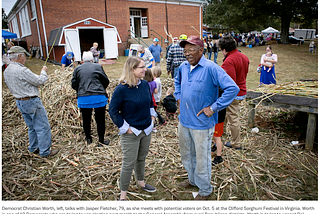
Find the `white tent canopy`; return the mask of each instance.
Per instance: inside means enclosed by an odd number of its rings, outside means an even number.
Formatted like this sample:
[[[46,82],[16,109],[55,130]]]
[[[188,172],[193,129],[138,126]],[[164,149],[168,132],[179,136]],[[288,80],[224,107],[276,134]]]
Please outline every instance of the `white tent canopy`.
[[[266,28],[267,29],[260,31],[263,33],[268,33],[266,34],[273,33],[281,33],[279,31],[271,27],[270,27]]]

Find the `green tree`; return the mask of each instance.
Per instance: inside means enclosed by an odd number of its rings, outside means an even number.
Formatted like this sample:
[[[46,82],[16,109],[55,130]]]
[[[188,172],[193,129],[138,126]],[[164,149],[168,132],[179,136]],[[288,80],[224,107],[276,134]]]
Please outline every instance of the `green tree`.
[[[5,13],[4,8],[2,8],[2,29],[8,29],[7,19],[7,15]]]
[[[267,27],[271,26],[281,30],[281,41],[287,43],[288,41],[289,29],[291,20],[299,20],[309,26],[317,20],[318,6],[318,0],[267,0],[263,1],[251,0],[208,0],[204,10],[204,23],[208,24],[210,27],[222,25],[229,30],[237,30],[241,32],[247,32],[251,30],[262,30]]]

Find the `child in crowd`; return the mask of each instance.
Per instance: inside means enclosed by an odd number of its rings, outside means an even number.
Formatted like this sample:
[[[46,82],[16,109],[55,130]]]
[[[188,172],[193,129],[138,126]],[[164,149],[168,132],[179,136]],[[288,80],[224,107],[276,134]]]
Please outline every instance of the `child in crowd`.
[[[97,51],[98,45],[98,43],[94,42],[93,45],[94,46],[90,48],[91,53],[92,52],[94,59],[94,63],[98,63],[99,61],[99,59],[100,51]]]
[[[212,152],[217,151],[217,155],[212,162],[213,166],[217,165],[223,162],[222,154],[222,150],[223,144],[221,138],[221,137],[223,133],[224,122],[226,114],[226,109],[224,109],[218,112],[218,122],[215,126],[215,129],[213,139],[215,144],[212,147]],[[219,90],[219,98],[223,92],[223,91],[220,87]]]
[[[157,105],[154,98],[154,94],[157,94],[158,92],[157,85],[155,81],[154,82],[152,72],[150,68],[147,68],[147,72],[146,70],[144,79],[149,82],[148,83],[150,88],[150,92],[152,96],[152,99],[154,104],[154,108],[159,118],[159,113],[156,111],[157,107]],[[157,132],[157,130],[154,126],[153,131],[153,132]]]
[[[161,68],[156,66],[154,67],[152,67],[151,70],[153,75],[154,81],[155,81],[157,85],[158,93],[154,94],[154,97],[157,107],[160,103],[161,95],[162,91],[162,87],[160,77],[162,73]],[[162,125],[164,125],[166,122],[162,117],[159,112],[156,111],[157,115],[158,114],[159,123]],[[154,109],[156,110],[156,108]]]
[[[265,59],[268,60],[274,60],[274,58],[272,56],[272,52],[267,52],[266,55]],[[265,62],[266,64],[271,65],[272,65],[272,63],[268,61],[269,62]],[[270,68],[266,71],[269,72],[271,72],[269,71],[273,68],[272,67],[268,67]],[[265,68],[266,70],[266,65]]]
[[[150,88],[150,93],[152,94],[152,98],[154,103],[154,107],[156,111],[157,105],[154,98],[154,94],[157,94],[158,92],[157,85],[153,78],[152,72],[150,68],[146,68],[148,69],[146,70],[144,79],[149,82],[148,83]]]
[[[163,101],[163,104],[162,104],[166,111],[166,119],[168,120],[169,115],[172,114],[174,118],[175,119],[176,119],[175,114],[177,110],[177,106],[175,98],[173,95],[174,91],[174,88],[168,88],[166,96]]]
[[[159,67],[152,67],[151,69],[153,76],[154,80],[156,83],[158,91],[158,93],[154,94],[154,98],[157,105],[159,105],[161,97],[162,89],[162,87],[160,77],[162,73],[161,68]]]

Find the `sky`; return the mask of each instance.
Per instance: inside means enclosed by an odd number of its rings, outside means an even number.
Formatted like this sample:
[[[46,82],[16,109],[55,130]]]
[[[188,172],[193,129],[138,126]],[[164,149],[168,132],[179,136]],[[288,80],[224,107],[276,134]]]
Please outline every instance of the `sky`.
[[[2,3],[2,8],[4,8],[5,14],[8,15],[11,9],[16,2],[18,0],[3,0],[1,1]]]

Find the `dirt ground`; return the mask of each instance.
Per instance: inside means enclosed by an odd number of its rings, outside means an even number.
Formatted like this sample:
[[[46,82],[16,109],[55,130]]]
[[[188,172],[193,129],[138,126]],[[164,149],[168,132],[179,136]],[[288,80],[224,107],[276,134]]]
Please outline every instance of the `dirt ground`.
[[[70,86],[72,71],[63,72],[55,67],[46,86],[42,88],[42,100],[47,111],[52,130],[53,147],[60,148],[59,154],[49,159],[43,158],[28,152],[28,132],[21,115],[17,110],[14,99],[4,85],[2,93],[2,194],[2,200],[117,200],[119,196],[119,179],[121,167],[121,146],[119,141],[118,130],[106,112],[106,138],[111,139],[111,145],[103,147],[97,147],[95,143],[97,140],[96,127],[93,122],[94,143],[88,146],[85,142],[81,124],[82,119],[79,110],[76,105],[76,98],[75,93]],[[247,104],[244,100],[241,105],[241,137],[244,149],[240,151],[226,148],[223,151],[224,162],[212,168],[212,184],[215,189],[208,200],[250,200],[254,201],[265,200],[318,200],[318,147],[317,138],[312,151],[304,151],[305,128],[306,124],[305,115],[283,109],[259,106],[256,110],[256,126],[260,129],[259,133],[252,133],[247,124],[248,110]],[[158,188],[157,193],[146,193],[136,187],[133,176],[128,195],[128,200],[193,200],[192,192],[197,192],[198,188],[180,189],[177,184],[188,177],[181,163],[178,142],[177,127],[178,121],[170,118],[165,126],[157,126],[158,132],[153,134],[150,151],[146,161],[146,181]],[[162,79],[163,91],[173,86],[173,81],[169,78]],[[111,94],[117,84],[117,80],[112,78],[108,90]],[[223,136],[223,142],[231,138],[228,125]],[[299,140],[300,146],[293,146],[290,142]],[[159,107],[160,113],[165,116],[163,109]],[[212,153],[212,159],[217,154]]]

